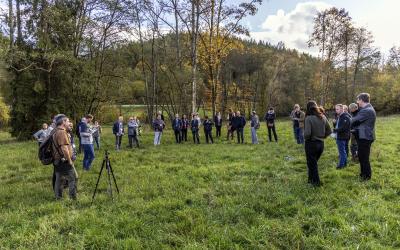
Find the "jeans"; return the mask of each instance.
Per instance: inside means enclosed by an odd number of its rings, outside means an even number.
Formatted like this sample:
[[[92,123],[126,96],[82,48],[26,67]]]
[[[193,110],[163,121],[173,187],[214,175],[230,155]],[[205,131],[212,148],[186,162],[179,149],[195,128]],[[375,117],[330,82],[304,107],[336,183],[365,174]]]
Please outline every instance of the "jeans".
[[[56,199],[61,199],[63,195],[63,191],[65,180],[69,181],[68,182],[69,191],[69,195],[71,199],[76,199],[76,189],[77,191],[76,184],[76,177],[73,168],[66,173],[56,172],[55,175],[56,177],[54,190]]]
[[[206,141],[206,143],[209,143],[209,139],[213,145],[213,143],[212,131],[211,130],[209,131],[204,130]]]
[[[115,143],[116,149],[116,150],[120,150],[121,148],[122,139],[122,135],[115,135],[116,139]]]
[[[182,141],[187,141],[187,127],[186,129],[182,129],[181,133],[181,137]]]
[[[93,137],[94,140],[96,144],[98,151],[100,148],[100,137]]]
[[[154,145],[160,145],[162,134],[163,133],[159,131],[155,131],[154,138]]]
[[[251,132],[252,144],[258,144],[257,129],[255,127],[251,127]]]
[[[303,128],[299,127],[293,127],[294,131],[294,133],[297,144],[304,144],[304,133]]]
[[[92,144],[82,144],[84,152],[83,164],[83,168],[86,170],[89,170],[93,161],[95,157],[94,150],[94,145]]]
[[[357,140],[358,150],[358,154],[360,165],[361,172],[360,174],[361,178],[368,179],[370,179],[372,174],[370,163],[370,153],[372,141],[362,139],[358,139],[360,140]]]
[[[272,140],[272,136],[271,134],[273,133],[275,141],[276,143],[278,140],[278,139],[275,126],[274,124],[272,127],[268,126],[268,136],[270,143]]]
[[[338,168],[342,168],[346,166],[347,164],[347,159],[346,144],[347,140],[341,140],[337,139],[336,141],[339,155],[339,162],[337,166]]]
[[[237,143],[242,143],[243,145],[244,141],[244,128],[237,128]]]
[[[308,182],[314,185],[318,185],[320,184],[320,180],[318,170],[318,161],[320,158],[324,150],[324,142],[322,141],[306,141],[305,144],[305,150],[307,162],[308,172]]]
[[[195,145],[197,141],[197,144],[200,144],[199,135],[199,131],[197,130],[192,130],[193,140],[193,141]]]

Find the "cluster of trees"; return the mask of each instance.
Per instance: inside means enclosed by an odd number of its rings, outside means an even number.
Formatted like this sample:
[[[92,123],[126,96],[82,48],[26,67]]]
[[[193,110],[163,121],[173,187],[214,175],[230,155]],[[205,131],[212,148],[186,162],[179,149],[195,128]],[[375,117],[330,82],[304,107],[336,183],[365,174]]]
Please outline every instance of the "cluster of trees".
[[[42,122],[48,121],[52,115],[61,112],[77,119],[86,113],[100,113],[106,105],[146,104],[145,119],[151,120],[156,110],[165,110],[171,117],[175,113],[188,113],[201,110],[211,113],[224,112],[229,108],[239,109],[247,113],[254,109],[262,113],[270,106],[276,107],[279,113],[288,113],[294,103],[305,103],[308,98],[318,99],[327,107],[336,102],[348,102],[354,99],[354,94],[359,91],[370,91],[379,109],[392,112],[399,108],[399,69],[400,48],[393,48],[386,60],[372,45],[372,36],[366,29],[354,27],[348,14],[343,10],[332,9],[319,13],[315,20],[315,28],[310,41],[310,46],[319,46],[322,56],[318,58],[286,48],[282,42],[276,45],[243,39],[249,32],[241,23],[246,16],[255,14],[262,0],[243,0],[235,4],[222,0],[35,0],[29,1],[9,0],[0,35],[0,64],[4,71],[0,80],[3,99],[11,108],[11,120],[12,134],[20,138],[29,138]]]

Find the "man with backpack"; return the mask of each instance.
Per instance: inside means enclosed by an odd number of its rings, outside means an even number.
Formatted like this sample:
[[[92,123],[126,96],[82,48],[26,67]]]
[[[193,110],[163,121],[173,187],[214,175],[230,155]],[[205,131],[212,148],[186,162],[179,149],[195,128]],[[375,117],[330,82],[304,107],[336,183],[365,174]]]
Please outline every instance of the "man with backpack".
[[[73,156],[73,149],[71,141],[68,132],[66,132],[70,130],[70,123],[68,118],[64,115],[58,115],[56,119],[56,128],[54,133],[52,133],[52,143],[53,163],[55,171],[56,178],[55,182],[54,191],[56,199],[61,199],[63,195],[63,190],[65,181],[69,182],[68,183],[69,191],[69,195],[71,199],[76,199],[76,191],[77,193],[76,185],[76,181],[78,177],[72,160]]]
[[[259,118],[257,114],[256,115],[256,111],[252,111],[251,122],[250,121],[251,128],[251,132],[252,144],[258,144],[257,130],[259,129],[260,125]]]

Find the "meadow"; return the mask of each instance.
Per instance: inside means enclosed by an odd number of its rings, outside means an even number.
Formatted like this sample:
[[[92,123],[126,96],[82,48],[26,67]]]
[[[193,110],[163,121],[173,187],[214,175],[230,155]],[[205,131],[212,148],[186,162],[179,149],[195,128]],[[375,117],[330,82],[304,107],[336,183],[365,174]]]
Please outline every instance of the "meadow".
[[[65,191],[63,200],[55,201],[51,186],[52,167],[41,165],[37,158],[37,143],[16,141],[5,132],[0,132],[0,249],[237,249],[400,249],[400,158],[400,116],[380,117],[377,123],[377,139],[372,148],[372,160],[373,176],[370,182],[359,182],[359,165],[352,163],[344,170],[336,170],[337,152],[334,140],[330,138],[326,140],[326,147],[320,163],[320,176],[324,185],[320,188],[315,188],[307,184],[307,174],[303,147],[295,144],[290,122],[282,120],[277,123],[279,143],[267,143],[265,123],[259,131],[260,145],[250,145],[250,128],[245,129],[247,144],[241,145],[226,141],[225,136],[212,145],[204,145],[204,136],[201,132],[202,145],[193,145],[192,141],[179,145],[175,144],[171,129],[167,130],[162,139],[162,145],[156,148],[152,144],[153,134],[148,128],[142,133],[140,149],[126,149],[128,137],[124,137],[123,150],[117,153],[113,149],[113,138],[110,127],[104,127],[101,150],[96,152],[96,158],[90,171],[83,173],[81,163],[82,155],[77,159],[76,166],[79,173],[78,201],[71,201]],[[105,175],[101,179],[99,192],[92,206],[91,198],[106,147],[110,149],[110,157],[120,190],[113,200],[108,196]]]

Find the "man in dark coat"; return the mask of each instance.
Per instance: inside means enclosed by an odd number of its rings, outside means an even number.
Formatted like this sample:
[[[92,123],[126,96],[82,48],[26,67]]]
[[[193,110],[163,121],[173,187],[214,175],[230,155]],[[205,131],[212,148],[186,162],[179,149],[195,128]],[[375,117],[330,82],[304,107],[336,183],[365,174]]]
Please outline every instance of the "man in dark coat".
[[[358,154],[360,165],[361,170],[360,177],[362,181],[371,179],[372,173],[370,163],[370,152],[371,146],[375,138],[375,131],[376,113],[373,107],[370,103],[370,95],[367,93],[362,93],[357,96],[357,103],[360,108],[356,116],[352,118],[351,123],[352,128],[354,128],[356,134],[358,149]]]
[[[177,114],[176,113],[175,118],[172,122],[172,126],[174,131],[176,142],[177,143],[181,143],[182,138],[181,137],[182,124],[182,120],[179,118],[179,114]]]
[[[337,117],[336,125],[333,131],[336,135],[336,141],[339,154],[339,162],[337,166],[338,170],[339,169],[346,167],[347,163],[347,152],[346,147],[347,143],[350,138],[350,123],[351,121],[349,116],[348,113],[344,112],[343,106],[342,104],[338,104],[335,106]]]
[[[245,120],[244,116],[241,115],[240,111],[237,111],[236,114],[237,115],[233,118],[232,125],[235,129],[237,133],[237,143],[244,143],[244,128],[246,124],[246,120]]]

